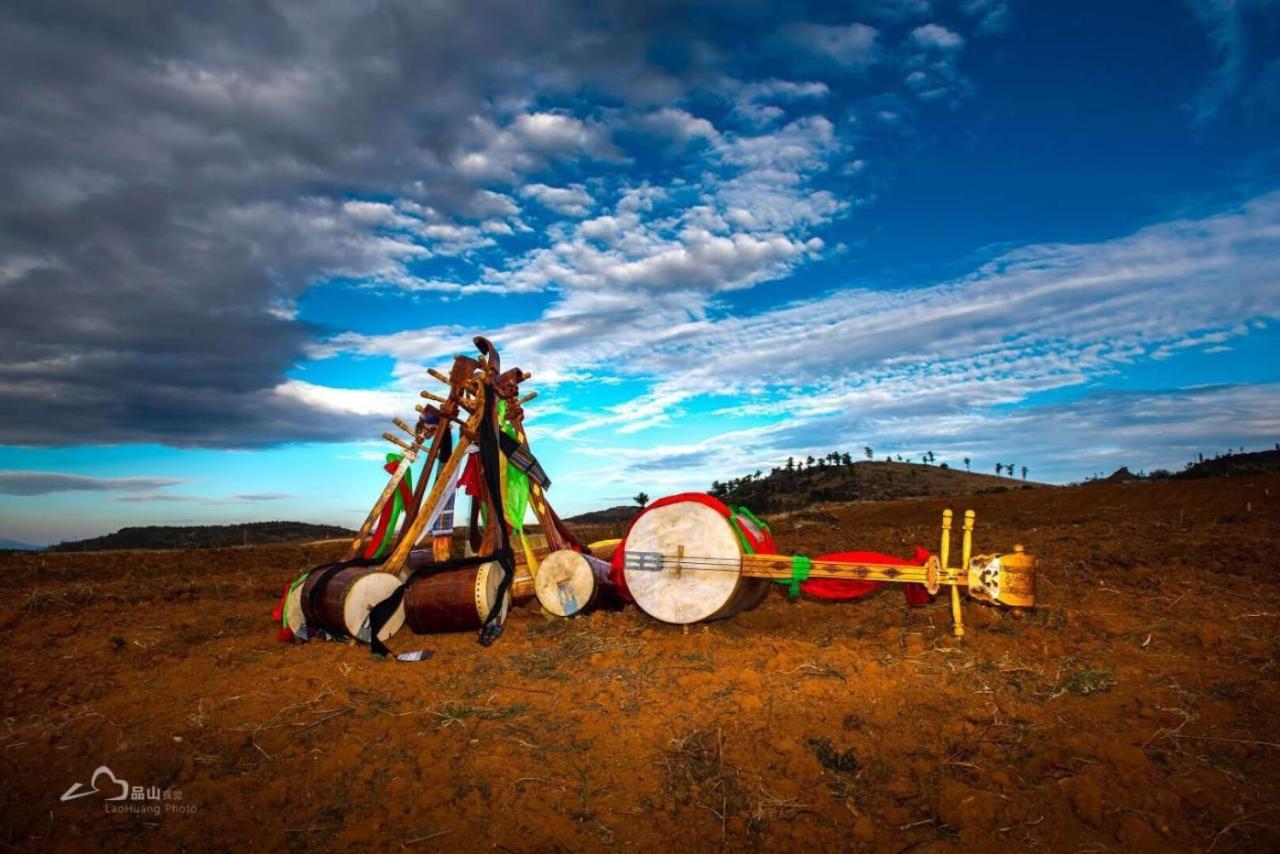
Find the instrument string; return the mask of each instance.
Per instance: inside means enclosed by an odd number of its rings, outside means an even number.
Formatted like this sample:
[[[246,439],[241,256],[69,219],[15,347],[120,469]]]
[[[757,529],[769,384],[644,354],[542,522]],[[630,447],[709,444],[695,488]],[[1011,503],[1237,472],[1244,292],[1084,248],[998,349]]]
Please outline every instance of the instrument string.
[[[742,572],[750,569],[749,564],[738,558],[724,558],[663,554],[652,552],[634,552],[639,562],[641,555],[658,555],[663,563],[658,571],[673,570],[677,568],[704,571]],[[891,568],[896,572],[895,581],[926,581],[926,572],[922,566],[895,566]],[[843,567],[848,565],[848,572],[840,573],[835,577],[856,576],[856,569],[866,566],[870,573],[886,573],[890,571],[889,566],[872,569],[866,565],[852,562],[832,561],[830,563]],[[822,567],[823,561],[815,561],[815,568],[820,574],[824,571]],[[633,571],[655,571],[634,565]],[[768,559],[769,555],[759,556]],[[779,556],[785,561],[785,557]]]

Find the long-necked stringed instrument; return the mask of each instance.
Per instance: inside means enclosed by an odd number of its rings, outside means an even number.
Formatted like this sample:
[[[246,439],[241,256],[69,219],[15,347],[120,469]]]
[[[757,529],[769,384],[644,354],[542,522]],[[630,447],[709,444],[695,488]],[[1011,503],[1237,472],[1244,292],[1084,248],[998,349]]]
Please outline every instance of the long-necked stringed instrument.
[[[1016,545],[1012,554],[971,556],[974,511],[965,512],[961,564],[953,567],[949,563],[952,512],[944,511],[940,554],[931,556],[920,566],[817,560],[804,557],[746,552],[731,520],[704,503],[692,500],[669,503],[649,510],[637,517],[624,542],[623,577],[630,594],[641,608],[655,618],[669,623],[686,624],[736,614],[735,603],[751,596],[763,580],[786,581],[820,578],[923,584],[932,594],[951,586],[956,633],[963,634],[958,591],[965,587],[973,598],[1010,607],[1027,608],[1035,605],[1035,559]]]

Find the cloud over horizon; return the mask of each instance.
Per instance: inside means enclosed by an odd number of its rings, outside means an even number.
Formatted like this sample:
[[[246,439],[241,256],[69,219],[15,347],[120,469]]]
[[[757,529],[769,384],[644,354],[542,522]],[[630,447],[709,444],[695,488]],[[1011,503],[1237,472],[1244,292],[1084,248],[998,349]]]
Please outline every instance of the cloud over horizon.
[[[1123,11],[1076,10],[1075,27],[1059,27],[1060,9],[994,0],[860,0],[851,4],[555,3],[535,7],[498,1],[323,6],[284,0],[263,5],[5,8],[0,115],[0,459],[11,495],[120,493],[118,503],[294,501],[277,487],[293,473],[265,466],[259,481],[218,487],[225,499],[169,494],[174,481],[118,478],[119,471],[225,451],[293,461],[297,451],[376,437],[387,415],[407,415],[424,373],[486,332],[546,390],[530,414],[549,453],[587,491],[595,459],[620,459],[606,479],[704,485],[709,466],[743,466],[828,442],[998,452],[987,436],[1021,447],[1008,423],[1034,431],[1052,476],[1067,478],[1148,444],[1174,456],[1186,446],[1123,423],[1148,406],[1182,436],[1166,401],[1185,401],[1207,438],[1263,441],[1278,378],[1255,356],[1280,332],[1279,15],[1264,3],[1189,0],[1158,21]],[[1073,462],[1067,433],[1043,428],[1047,414],[1125,439]],[[64,476],[41,471],[40,448],[122,448],[114,461],[68,460]],[[736,436],[733,452],[705,444],[711,436]],[[1235,408],[1236,421],[1217,419],[1210,401]],[[1116,406],[1116,423],[1103,426],[1099,400]]]

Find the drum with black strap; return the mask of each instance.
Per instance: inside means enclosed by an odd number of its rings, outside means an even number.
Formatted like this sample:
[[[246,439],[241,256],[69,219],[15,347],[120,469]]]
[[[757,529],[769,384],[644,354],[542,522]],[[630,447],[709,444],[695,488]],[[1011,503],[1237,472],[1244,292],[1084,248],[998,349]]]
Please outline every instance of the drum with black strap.
[[[770,580],[748,577],[735,569],[744,552],[772,554],[777,552],[767,528],[750,516],[734,510],[711,496],[688,492],[655,502],[636,517],[613,557],[613,576],[640,608],[653,617],[667,623],[682,624],[725,618],[757,606],[768,593]],[[655,572],[628,566],[627,553],[657,553],[671,562],[669,571]]]
[[[304,582],[296,588],[298,594],[296,604],[302,619],[309,628],[319,629],[336,637],[352,637],[363,642],[369,642],[369,610],[391,595],[399,585],[399,579],[393,574],[362,566],[348,566],[331,573],[331,567],[321,567],[311,571]],[[404,609],[398,609],[379,633],[379,638],[384,641],[396,633],[405,622]],[[289,611],[291,624],[294,617],[293,607],[287,598],[286,607]]]
[[[607,561],[569,549],[564,549],[552,553],[541,563],[534,581],[535,592],[539,602],[546,611],[555,616],[571,617],[584,612],[600,603],[619,600],[619,594],[611,576],[611,566]]]
[[[480,629],[498,598],[498,589],[502,574],[501,566],[495,560],[478,565],[447,570],[421,575],[411,580],[405,590],[403,604],[405,622],[414,633],[422,634]],[[511,594],[509,589],[505,595],[500,613],[503,620],[511,604]]]

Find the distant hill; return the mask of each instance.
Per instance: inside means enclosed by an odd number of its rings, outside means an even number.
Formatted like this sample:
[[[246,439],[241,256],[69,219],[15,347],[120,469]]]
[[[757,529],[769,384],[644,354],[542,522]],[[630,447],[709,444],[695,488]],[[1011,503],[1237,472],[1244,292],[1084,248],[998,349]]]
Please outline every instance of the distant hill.
[[[1171,476],[1177,478],[1193,478],[1223,476],[1254,475],[1280,472],[1280,448],[1274,450],[1246,453],[1238,453],[1221,456],[1188,465],[1186,469]]]
[[[0,538],[0,551],[39,551],[41,547],[18,541]]]
[[[730,504],[742,505],[757,513],[771,513],[799,509],[815,503],[828,501],[885,500],[913,497],[977,494],[1043,486],[1038,483],[932,465],[898,462],[859,461],[846,464],[830,464],[793,470],[777,469],[767,476],[742,478],[714,486],[710,492]]]
[[[630,522],[641,510],[640,506],[634,505],[622,505],[602,510],[589,512],[565,519],[566,522],[581,525],[604,525],[617,524],[624,525]]]
[[[68,541],[49,547],[49,551],[59,552],[140,549],[200,549],[328,539],[338,537],[354,537],[356,531],[344,528],[289,521],[273,521],[219,526],[163,526],[127,527],[111,534],[79,541]]]

